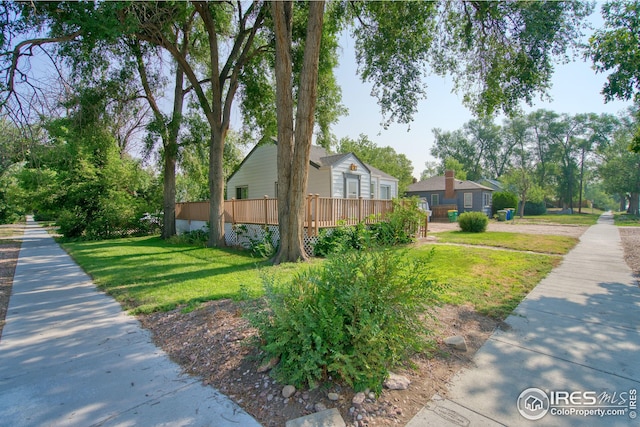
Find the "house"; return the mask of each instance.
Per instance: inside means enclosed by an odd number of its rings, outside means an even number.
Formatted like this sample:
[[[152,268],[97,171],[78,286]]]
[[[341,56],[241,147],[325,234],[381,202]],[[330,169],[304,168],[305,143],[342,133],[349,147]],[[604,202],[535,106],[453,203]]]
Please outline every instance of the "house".
[[[505,186],[499,181],[495,179],[483,178],[477,182],[479,183],[479,184],[490,188],[494,190],[499,192],[505,190]]]
[[[329,154],[324,148],[317,146],[312,146],[310,152],[310,164],[307,188],[304,194],[318,194],[322,197],[346,198],[381,199],[391,199],[398,196],[398,179],[363,162],[354,153],[340,154]],[[266,143],[254,147],[245,158],[238,168],[228,179],[226,199],[256,199],[266,197],[277,198],[277,143]]]
[[[443,205],[449,205],[453,209],[455,205],[459,213],[471,211],[481,211],[491,217],[492,193],[493,189],[472,181],[462,180],[456,180],[454,171],[446,171],[444,176],[437,176],[411,184],[406,191],[406,196],[417,196],[426,200],[434,212],[438,212],[437,207]]]

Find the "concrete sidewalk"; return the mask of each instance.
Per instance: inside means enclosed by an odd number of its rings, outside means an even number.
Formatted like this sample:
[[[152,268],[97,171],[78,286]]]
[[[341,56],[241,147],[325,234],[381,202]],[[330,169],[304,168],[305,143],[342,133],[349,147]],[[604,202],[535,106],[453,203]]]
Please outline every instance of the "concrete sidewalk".
[[[32,221],[28,221],[15,274],[12,295],[0,344],[0,426],[260,426],[255,420],[229,399],[211,387],[202,386],[199,379],[182,374],[180,368],[152,343],[149,333],[141,328],[136,319],[123,313],[118,303],[96,289],[90,279],[43,229]]]
[[[610,214],[604,216],[584,233],[579,244],[565,257],[561,265],[555,269],[535,288],[506,320],[508,326],[496,331],[474,356],[474,368],[461,371],[453,379],[447,399],[436,397],[410,421],[408,427],[437,426],[549,425],[560,426],[624,426],[640,424],[640,402],[631,404],[640,387],[640,290],[624,260],[619,234]],[[593,409],[622,411],[622,415],[575,415],[581,411]],[[519,411],[519,406],[529,418],[525,418]],[[563,411],[570,415],[556,415]],[[541,417],[539,421],[529,419]]]

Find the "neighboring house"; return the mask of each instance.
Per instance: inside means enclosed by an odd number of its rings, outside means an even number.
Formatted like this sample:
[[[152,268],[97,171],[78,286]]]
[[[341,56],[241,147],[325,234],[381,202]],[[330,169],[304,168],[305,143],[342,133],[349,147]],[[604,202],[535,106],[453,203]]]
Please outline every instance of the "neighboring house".
[[[504,186],[500,181],[493,179],[484,178],[480,180],[479,179],[478,184],[488,187],[496,191],[500,192],[505,190]]]
[[[438,205],[456,205],[459,213],[471,211],[481,211],[491,217],[492,193],[493,189],[472,181],[460,180],[455,179],[454,171],[446,171],[444,176],[437,176],[411,184],[406,192],[406,196],[417,196],[421,198],[425,198],[433,211]]]
[[[345,198],[384,199],[391,199],[398,196],[398,179],[363,162],[353,153],[341,154],[328,154],[324,148],[312,145],[310,153],[310,164],[307,188],[304,194],[318,194],[322,197]],[[277,143],[267,143],[254,147],[245,158],[239,167],[229,178],[227,182],[227,199],[255,199],[267,196],[271,198],[277,197]]]

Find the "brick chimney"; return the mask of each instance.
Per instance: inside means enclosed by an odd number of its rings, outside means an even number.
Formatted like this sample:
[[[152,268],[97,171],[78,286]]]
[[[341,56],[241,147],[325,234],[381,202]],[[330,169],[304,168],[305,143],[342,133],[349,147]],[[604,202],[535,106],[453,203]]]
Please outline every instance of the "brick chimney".
[[[444,199],[450,200],[455,198],[455,172],[452,170],[446,170],[445,173],[445,192]]]

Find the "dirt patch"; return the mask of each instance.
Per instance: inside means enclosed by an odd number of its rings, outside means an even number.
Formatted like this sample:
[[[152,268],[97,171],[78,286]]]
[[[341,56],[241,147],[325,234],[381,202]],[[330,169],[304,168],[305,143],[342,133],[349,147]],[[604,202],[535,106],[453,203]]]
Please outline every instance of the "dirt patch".
[[[586,226],[570,225],[548,224],[533,224],[529,223],[505,222],[490,221],[486,231],[512,232],[530,234],[541,234],[560,235],[574,237],[579,237],[590,227]],[[429,224],[428,229],[428,233],[436,233],[444,231],[455,231],[460,229],[457,223],[452,223],[434,222]]]
[[[140,317],[142,324],[153,332],[154,340],[161,347],[190,374],[202,377],[205,384],[210,384],[229,396],[265,426],[283,426],[286,421],[315,412],[317,406],[339,409],[346,422],[353,425],[357,421],[364,426],[387,426],[407,423],[435,393],[443,393],[451,376],[463,367],[468,366],[474,353],[486,340],[497,325],[496,321],[478,314],[469,306],[445,306],[437,308],[436,315],[437,321],[431,324],[435,331],[436,348],[431,355],[417,355],[412,359],[415,369],[397,372],[411,379],[410,389],[402,391],[385,390],[378,399],[368,398],[359,410],[352,405],[354,390],[337,383],[325,384],[314,390],[300,390],[288,400],[281,395],[284,384],[278,384],[266,373],[258,373],[261,353],[250,344],[256,332],[241,315],[242,304],[229,300],[207,302],[198,310],[185,314],[177,310],[165,313],[157,313]],[[450,349],[442,341],[449,335],[463,335],[467,341],[468,351],[464,352]],[[328,393],[337,393],[340,398],[336,401],[328,400]]]
[[[0,228],[0,239],[0,340],[1,338],[12,289],[13,278],[19,254],[20,246],[20,240],[17,240],[22,236],[23,225],[2,225]]]
[[[640,227],[618,227],[624,251],[624,256],[626,262],[632,270],[635,278],[640,282]]]

